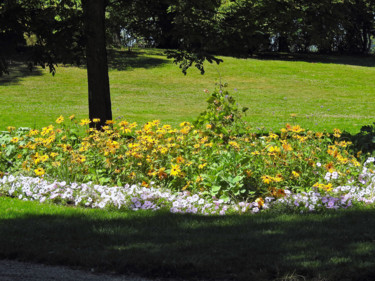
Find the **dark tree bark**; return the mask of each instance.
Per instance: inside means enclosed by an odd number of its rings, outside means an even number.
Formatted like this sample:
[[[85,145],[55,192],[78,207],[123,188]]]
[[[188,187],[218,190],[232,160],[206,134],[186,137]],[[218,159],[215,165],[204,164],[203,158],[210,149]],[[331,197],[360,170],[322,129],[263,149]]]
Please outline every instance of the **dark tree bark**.
[[[104,126],[106,120],[112,120],[112,116],[108,70],[106,46],[105,33],[105,9],[107,4],[107,0],[82,0],[85,21],[86,37],[86,51],[87,69],[88,85],[89,117],[90,119],[99,118],[101,123],[91,124],[99,129],[103,124]]]

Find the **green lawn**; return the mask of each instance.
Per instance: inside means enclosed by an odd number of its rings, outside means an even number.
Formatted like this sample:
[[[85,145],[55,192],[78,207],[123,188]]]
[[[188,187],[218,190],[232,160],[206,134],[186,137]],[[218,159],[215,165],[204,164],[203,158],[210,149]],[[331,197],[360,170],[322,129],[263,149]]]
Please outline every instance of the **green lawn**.
[[[374,210],[346,210],[329,212],[325,214],[268,214],[216,217],[210,217],[186,215],[174,215],[167,212],[127,212],[95,210],[56,206],[0,197],[0,258],[9,258],[53,264],[61,264],[91,269],[121,273],[135,273],[151,277],[171,277],[237,280],[374,280],[375,276],[375,217]]]
[[[246,119],[255,129],[263,126],[267,129],[279,130],[287,121],[297,123],[306,128],[317,130],[331,130],[336,127],[354,133],[358,132],[361,126],[370,124],[375,121],[375,57],[328,57],[318,56],[257,59],[239,59],[224,57],[224,63],[218,66],[206,64],[206,75],[201,76],[196,69],[189,70],[187,76],[183,75],[178,67],[165,57],[162,51],[155,49],[140,50],[130,53],[115,51],[110,51],[110,77],[113,113],[115,118],[119,117],[142,123],[158,118],[164,123],[175,125],[184,120],[191,121],[204,109],[207,95],[202,91],[206,89],[213,90],[220,79],[229,84],[228,89],[235,94],[241,105],[250,107]],[[67,116],[75,113],[77,117],[86,118],[88,113],[87,96],[87,81],[85,68],[58,66],[56,77],[52,77],[46,70],[39,69],[30,73],[27,69],[13,63],[11,75],[0,78],[0,130],[10,125],[17,126],[40,127],[50,124],[61,114]],[[297,113],[297,120],[291,120],[290,113]]]
[[[176,215],[168,212],[97,210],[42,204],[4,197],[0,196],[0,257],[53,264],[59,264],[118,273],[134,273],[152,277],[177,277],[194,279],[251,280],[375,280],[375,214],[373,208],[329,211],[323,214],[281,214],[276,212],[237,216],[219,216]],[[206,95],[204,89],[212,90],[220,79],[229,83],[229,89],[242,105],[250,108],[246,118],[256,129],[263,126],[277,130],[288,122],[298,123],[306,128],[317,130],[339,128],[356,134],[362,126],[375,122],[375,58],[333,57],[318,56],[246,59],[223,58],[225,63],[216,66],[207,64],[204,77],[192,68],[186,76],[158,50],[138,50],[131,54],[115,51],[110,52],[110,78],[114,117],[142,123],[154,119],[174,125],[185,120],[193,120],[205,107]],[[42,68],[31,72],[16,62],[12,66],[11,75],[0,78],[0,131],[8,126],[39,127],[52,123],[61,114],[67,117],[73,113],[79,118],[87,118],[87,81],[85,68],[59,66],[55,78]],[[297,114],[296,121],[289,116],[293,113]]]

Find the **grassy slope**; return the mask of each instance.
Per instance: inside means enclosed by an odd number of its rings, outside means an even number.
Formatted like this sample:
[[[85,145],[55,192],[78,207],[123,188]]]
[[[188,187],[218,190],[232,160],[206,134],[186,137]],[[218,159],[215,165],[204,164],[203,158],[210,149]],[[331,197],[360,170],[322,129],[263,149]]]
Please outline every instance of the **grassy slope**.
[[[299,215],[288,214],[280,215],[264,214],[252,216],[233,216],[219,217],[185,216],[175,215],[163,212],[104,212],[100,210],[78,209],[35,203],[0,197],[0,258],[8,257],[54,264],[61,264],[121,273],[133,272],[153,277],[166,276],[213,278],[245,280],[272,280],[284,277],[276,280],[310,280],[313,276],[319,280],[375,280],[375,246],[374,242],[375,224],[374,210],[348,210],[332,212],[324,215],[319,214]]]
[[[190,70],[187,76],[182,75],[179,68],[166,59],[160,50],[139,50],[131,55],[112,51],[110,55],[111,66],[110,75],[111,89],[114,117],[123,117],[131,121],[145,122],[156,118],[174,125],[185,120],[193,120],[205,107],[206,95],[202,90],[206,88],[212,91],[221,74],[222,82],[229,82],[229,90],[234,93],[241,105],[251,108],[246,118],[255,128],[264,126],[268,129],[278,130],[287,122],[294,122],[311,129],[318,130],[326,129],[331,130],[336,127],[356,133],[362,125],[370,124],[375,121],[375,67],[375,58],[360,58],[310,57],[305,61],[244,59],[224,58],[224,64],[206,66],[206,73],[203,77],[194,69]],[[15,65],[11,76],[0,77],[0,129],[4,129],[7,125],[38,127],[50,124],[61,114],[67,116],[73,113],[82,118],[87,117],[87,82],[85,69],[74,67],[59,67],[56,76],[52,77],[48,72],[40,69],[32,73]],[[297,113],[297,120],[291,120],[290,113]]]

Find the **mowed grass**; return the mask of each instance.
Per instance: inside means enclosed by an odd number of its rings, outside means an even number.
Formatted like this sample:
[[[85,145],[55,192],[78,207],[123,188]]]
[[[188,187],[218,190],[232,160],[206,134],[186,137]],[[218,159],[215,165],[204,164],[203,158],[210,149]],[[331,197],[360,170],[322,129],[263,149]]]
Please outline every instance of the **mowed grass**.
[[[0,258],[8,258],[53,264],[59,264],[117,273],[135,273],[150,277],[178,277],[205,280],[374,280],[375,276],[375,215],[373,209],[365,209],[334,211],[323,214],[278,214],[266,213],[255,215],[229,216],[221,217],[217,216],[177,215],[162,211],[154,212],[150,211],[128,212],[95,210],[51,205],[0,197]]]
[[[364,125],[372,124],[375,120],[375,57],[331,57],[315,55],[306,56],[262,59],[239,59],[223,56],[224,63],[217,65],[206,64],[206,74],[202,76],[196,69],[190,69],[185,77],[180,69],[164,56],[162,50],[152,49],[139,49],[131,53],[111,50],[109,53],[112,106],[114,118],[123,118],[141,123],[156,119],[169,124],[176,125],[183,121],[192,121],[206,106],[204,89],[213,90],[216,82],[228,83],[228,90],[232,92],[242,106],[250,107],[245,119],[257,130],[263,127],[267,130],[278,130],[287,123],[297,123],[308,129],[317,130],[339,128],[355,134]],[[68,116],[74,114],[79,118],[88,118],[87,80],[85,67],[69,67],[59,66],[54,77],[45,70],[39,68],[30,73],[26,68],[15,62],[11,67],[11,74],[0,78],[0,130],[4,130],[7,126],[39,127],[51,124],[60,115]],[[289,116],[293,113],[298,114],[295,120]]]
[[[211,217],[171,214],[167,212],[96,210],[41,204],[0,196],[0,257],[52,264],[61,264],[90,270],[123,273],[134,273],[152,277],[177,277],[194,279],[251,280],[375,280],[375,216],[372,208],[333,211],[322,214],[282,214],[275,212],[256,215]],[[216,81],[228,82],[230,90],[242,105],[250,108],[246,118],[256,129],[263,126],[277,130],[289,121],[314,130],[331,130],[336,127],[354,133],[362,126],[375,122],[374,58],[327,57],[313,56],[305,58],[261,59],[237,59],[226,57],[220,66],[206,64],[206,74],[202,76],[192,68],[186,77],[158,50],[137,50],[132,54],[114,51],[110,53],[111,68],[110,75],[114,118],[120,117],[141,123],[156,119],[175,125],[184,120],[193,120],[205,107],[206,95],[204,89],[212,90]],[[73,113],[79,118],[87,118],[87,85],[86,72],[83,67],[59,67],[55,78],[42,69],[31,72],[17,63],[13,63],[11,75],[0,78],[0,131],[8,126],[39,127],[51,124],[61,114],[67,117]],[[296,120],[290,117],[291,112],[297,114]]]

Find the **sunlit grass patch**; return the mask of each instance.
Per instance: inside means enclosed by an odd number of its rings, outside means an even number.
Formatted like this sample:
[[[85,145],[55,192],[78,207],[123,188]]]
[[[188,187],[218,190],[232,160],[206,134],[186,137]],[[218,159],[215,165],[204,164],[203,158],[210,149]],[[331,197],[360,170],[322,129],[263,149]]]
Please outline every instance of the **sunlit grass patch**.
[[[225,62],[218,66],[207,64],[204,77],[192,69],[186,76],[164,56],[161,50],[138,50],[130,55],[125,52],[113,51],[110,57],[110,76],[112,100],[114,118],[122,117],[132,122],[145,123],[150,120],[158,119],[165,123],[175,126],[184,121],[192,121],[204,108],[205,95],[203,89],[212,90],[216,82],[228,82],[231,90],[237,89],[236,99],[243,105],[250,108],[245,119],[254,127],[277,130],[290,120],[290,114],[297,113],[297,123],[303,127],[314,131],[331,130],[335,127],[355,134],[363,125],[370,124],[375,120],[373,103],[375,86],[372,78],[375,74],[374,68],[367,66],[372,57],[360,58],[335,58],[331,60],[325,56],[317,56],[306,61],[301,60],[297,61],[223,58]],[[35,72],[22,71],[17,77],[5,76],[0,79],[0,130],[10,125],[16,126],[41,127],[46,126],[52,122],[56,112],[68,116],[75,113],[79,119],[87,117],[87,81],[85,68],[59,66],[57,73],[53,78],[47,71],[39,70]],[[310,63],[315,59],[317,63]]]

